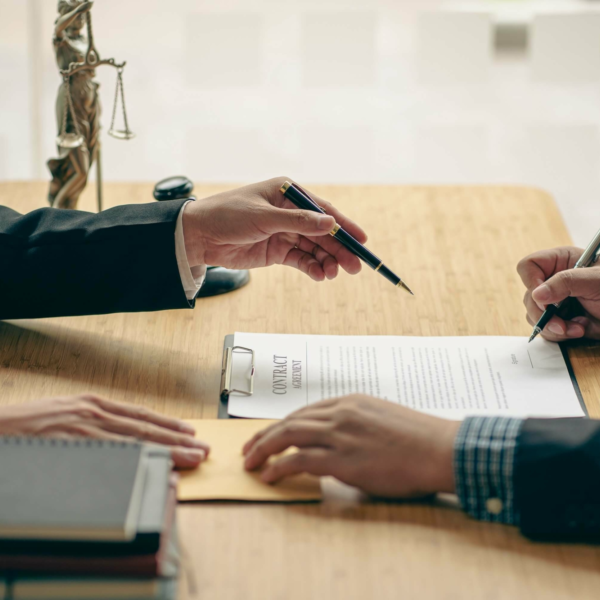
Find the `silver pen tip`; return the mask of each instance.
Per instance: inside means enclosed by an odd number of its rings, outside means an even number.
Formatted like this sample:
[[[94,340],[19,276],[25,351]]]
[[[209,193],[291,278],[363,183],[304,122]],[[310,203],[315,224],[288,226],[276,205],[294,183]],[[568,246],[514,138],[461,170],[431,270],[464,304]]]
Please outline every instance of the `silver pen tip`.
[[[542,330],[538,327],[536,327],[533,332],[528,341],[528,343],[531,343],[537,336],[541,331]]]
[[[402,281],[398,281],[400,282],[396,286],[402,289],[403,289],[409,293],[414,296],[414,294],[410,288]]]

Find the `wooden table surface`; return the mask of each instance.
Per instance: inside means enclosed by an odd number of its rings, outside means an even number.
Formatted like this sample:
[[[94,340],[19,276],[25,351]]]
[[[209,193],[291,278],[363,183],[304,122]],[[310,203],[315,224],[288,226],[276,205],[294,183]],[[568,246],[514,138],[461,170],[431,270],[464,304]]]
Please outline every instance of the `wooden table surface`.
[[[195,310],[6,322],[0,323],[0,402],[9,403],[90,391],[186,418],[216,418],[223,336],[234,331],[289,333],[424,335],[529,335],[522,299],[524,291],[514,268],[520,258],[536,249],[571,243],[553,199],[536,189],[511,187],[429,187],[311,186],[314,191],[334,202],[370,232],[369,247],[404,278],[417,294],[411,299],[367,268],[357,278],[342,274],[336,281],[317,284],[292,269],[276,267],[253,272],[250,286],[229,295],[198,301]],[[461,598],[511,599],[596,598],[600,592],[600,549],[582,545],[540,545],[523,540],[516,528],[470,521],[452,502],[422,503],[361,503],[336,499],[317,505],[252,505],[217,503],[180,506],[180,527],[187,556],[185,578],[180,597],[207,600]],[[591,416],[600,416],[600,348],[584,344],[571,350],[572,362]],[[0,185],[0,203],[25,212],[45,205],[46,183],[4,183]],[[106,184],[106,205],[151,201],[151,184]],[[80,209],[94,210],[93,192],[90,187],[82,199]],[[198,186],[196,194],[202,198],[227,186]]]

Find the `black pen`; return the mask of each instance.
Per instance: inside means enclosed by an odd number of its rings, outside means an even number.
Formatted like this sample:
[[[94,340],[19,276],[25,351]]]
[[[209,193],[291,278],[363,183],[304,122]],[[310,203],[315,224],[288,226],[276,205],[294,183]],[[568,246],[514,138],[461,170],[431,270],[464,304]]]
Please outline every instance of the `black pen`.
[[[410,288],[377,257],[338,224],[336,224],[330,234],[354,254],[396,286],[414,295]],[[301,209],[326,214],[326,212],[305,192],[293,183],[286,181],[280,190],[282,194],[296,206]]]
[[[573,268],[576,269],[588,267],[593,264],[598,260],[598,254],[600,250],[600,231],[598,231],[582,255],[576,263]],[[556,315],[561,307],[564,301],[562,301],[557,303],[548,305],[534,328],[533,332],[529,339],[529,343],[534,340],[537,336],[545,327],[554,315]]]

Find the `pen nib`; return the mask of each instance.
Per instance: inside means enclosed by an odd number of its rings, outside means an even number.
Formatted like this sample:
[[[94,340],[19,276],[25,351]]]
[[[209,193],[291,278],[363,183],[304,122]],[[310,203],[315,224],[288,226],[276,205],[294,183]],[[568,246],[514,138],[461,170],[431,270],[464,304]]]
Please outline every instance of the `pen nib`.
[[[409,293],[414,296],[414,294],[410,288],[402,281],[399,281],[398,285],[397,283],[397,287],[401,288],[408,292]]]
[[[537,336],[541,331],[542,330],[538,327],[535,327],[535,328],[532,334],[529,339],[528,343],[531,343]]]

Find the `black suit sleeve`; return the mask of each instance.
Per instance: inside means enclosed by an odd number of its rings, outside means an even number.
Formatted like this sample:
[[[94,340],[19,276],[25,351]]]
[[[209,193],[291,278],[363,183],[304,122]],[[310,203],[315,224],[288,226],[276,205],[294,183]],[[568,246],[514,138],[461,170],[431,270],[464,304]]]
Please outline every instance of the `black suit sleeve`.
[[[515,502],[519,515],[521,531],[527,536],[536,539],[558,539],[572,541],[600,542],[600,421],[580,418],[568,419],[529,419],[525,421],[520,432],[516,449],[514,479]]]
[[[42,209],[23,215],[5,207],[0,207],[0,319],[13,319],[147,311],[191,307],[183,289],[175,254],[175,230],[178,216],[185,200],[143,205],[121,206],[96,214],[70,210]]]

